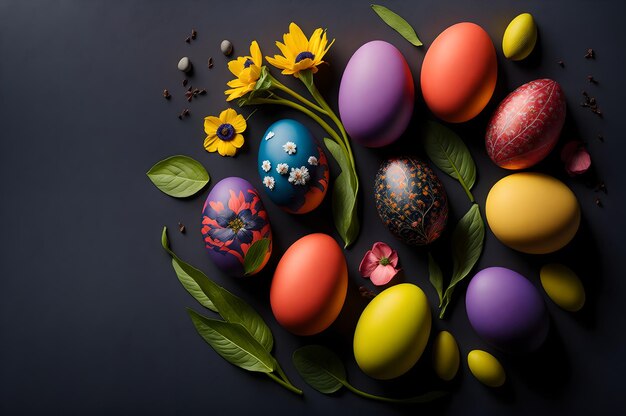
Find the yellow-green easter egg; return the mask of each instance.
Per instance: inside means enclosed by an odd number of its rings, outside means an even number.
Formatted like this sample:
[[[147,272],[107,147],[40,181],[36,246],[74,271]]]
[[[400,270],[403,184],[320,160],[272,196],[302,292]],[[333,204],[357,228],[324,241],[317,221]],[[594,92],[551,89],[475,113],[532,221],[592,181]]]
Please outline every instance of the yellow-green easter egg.
[[[565,310],[572,312],[576,312],[582,308],[585,302],[585,292],[582,284],[576,273],[566,266],[559,264],[547,264],[540,269],[540,277],[541,283],[545,291],[552,301]]]
[[[522,172],[506,176],[493,185],[487,197],[485,209],[488,225],[496,237],[504,244],[516,250],[531,254],[545,254],[559,250],[571,241],[578,229],[580,221],[580,208],[574,193],[564,184],[555,178],[544,174],[531,172]]]
[[[431,313],[427,298],[423,291],[418,286],[408,283],[403,283],[388,288],[375,297],[362,312],[355,330],[353,346],[356,362],[363,372],[376,379],[390,379],[400,376],[412,368],[421,356],[428,340],[431,327]]]
[[[447,331],[441,331],[434,340],[433,345],[433,366],[436,373],[442,380],[449,381],[453,379],[457,373],[460,363],[460,355],[457,343],[453,335]]]
[[[509,24],[505,31],[503,38],[502,45],[503,52],[506,58],[516,61],[522,60],[529,56],[535,46],[537,39],[537,28],[533,16],[528,13],[523,13],[514,18]]]
[[[499,361],[491,354],[482,350],[471,350],[467,357],[467,360],[469,368],[474,377],[484,384],[490,387],[499,387],[503,385],[506,379],[505,371]]]

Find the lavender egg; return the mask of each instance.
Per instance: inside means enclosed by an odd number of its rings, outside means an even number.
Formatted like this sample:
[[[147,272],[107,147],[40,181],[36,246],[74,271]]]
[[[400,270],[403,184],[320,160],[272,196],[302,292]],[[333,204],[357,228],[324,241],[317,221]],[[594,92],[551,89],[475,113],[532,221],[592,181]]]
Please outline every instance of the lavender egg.
[[[467,315],[471,325],[478,334],[489,343],[505,351],[517,353],[526,353],[538,349],[546,339],[549,329],[549,321],[545,304],[538,290],[522,275],[509,269],[501,267],[492,267],[481,270],[473,277],[466,292],[466,307]]]
[[[355,142],[367,147],[381,147],[392,143],[400,137],[407,127],[413,112],[414,104],[414,83],[408,64],[399,50],[387,42],[377,40],[366,43],[357,50],[349,60],[342,77],[339,90],[339,112],[346,131]]]
[[[431,243],[439,237],[446,226],[448,214],[448,206],[446,192],[438,177],[428,165],[416,159],[407,157],[389,159],[381,165],[375,179],[375,202],[378,213],[385,226],[398,238],[408,244],[415,245],[425,245]]]
[[[256,189],[246,180],[236,177],[228,177],[217,183],[208,195],[202,211],[202,235],[210,258],[219,269],[229,275],[237,277],[244,276],[244,260],[252,244],[267,237],[270,241],[264,260],[261,265],[249,275],[257,273],[263,268],[269,259],[272,249],[272,235],[268,215]]]

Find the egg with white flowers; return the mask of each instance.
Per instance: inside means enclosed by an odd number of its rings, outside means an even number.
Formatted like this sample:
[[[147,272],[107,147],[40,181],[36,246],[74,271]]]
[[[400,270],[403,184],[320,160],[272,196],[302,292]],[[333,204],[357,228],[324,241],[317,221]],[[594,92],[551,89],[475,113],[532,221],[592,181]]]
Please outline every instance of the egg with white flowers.
[[[287,212],[295,214],[302,214],[310,212],[319,206],[325,197],[328,188],[329,178],[329,167],[325,153],[311,133],[302,123],[291,119],[282,119],[272,124],[267,130],[261,139],[258,155],[258,172],[265,192],[273,202]]]

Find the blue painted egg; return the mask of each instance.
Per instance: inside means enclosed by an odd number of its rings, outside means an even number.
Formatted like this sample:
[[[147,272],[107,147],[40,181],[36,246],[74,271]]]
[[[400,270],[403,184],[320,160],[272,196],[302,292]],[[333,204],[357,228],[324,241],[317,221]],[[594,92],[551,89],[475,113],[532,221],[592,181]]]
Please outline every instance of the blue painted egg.
[[[270,257],[272,249],[272,235],[268,215],[256,189],[246,180],[236,177],[228,177],[217,183],[208,195],[202,211],[202,233],[207,250],[211,259],[220,270],[229,275],[239,277],[244,275],[244,260],[252,244],[264,238],[270,239],[270,243],[263,262],[252,274],[258,273],[265,265]]]
[[[272,124],[267,130],[261,140],[258,156],[258,170],[265,192],[273,202],[289,213],[302,214],[310,212],[320,205],[327,191],[329,179],[329,169],[327,159],[323,150],[306,127],[297,121],[289,119],[283,119]]]
[[[438,177],[428,165],[416,159],[408,157],[390,159],[382,164],[375,178],[375,202],[378,213],[385,226],[398,238],[408,244],[415,245],[426,245],[437,239],[443,231],[447,223],[448,209],[446,192]]]

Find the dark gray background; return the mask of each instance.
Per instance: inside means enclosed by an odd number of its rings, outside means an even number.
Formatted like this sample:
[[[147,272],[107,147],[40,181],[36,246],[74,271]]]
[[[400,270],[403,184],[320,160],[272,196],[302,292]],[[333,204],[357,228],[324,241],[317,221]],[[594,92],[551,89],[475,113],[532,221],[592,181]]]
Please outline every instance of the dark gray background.
[[[159,414],[381,414],[427,413],[448,414],[554,414],[619,413],[626,408],[623,377],[626,370],[624,322],[624,203],[623,167],[626,148],[623,131],[625,3],[604,1],[454,1],[384,2],[411,22],[426,46],[415,49],[376,17],[366,1],[222,1],[0,1],[0,220],[0,413]],[[427,46],[449,25],[465,20],[480,23],[490,34],[498,51],[499,75],[497,90],[487,109],[473,121],[453,127],[467,142],[478,165],[479,178],[474,191],[481,208],[491,185],[507,173],[489,162],[482,145],[486,121],[498,102],[518,85],[540,77],[553,77],[564,87],[569,113],[561,140],[579,138],[587,142],[596,171],[585,178],[569,179],[555,154],[533,170],[551,172],[571,186],[582,204],[583,220],[578,236],[565,250],[546,256],[522,255],[502,246],[489,231],[479,268],[498,265],[514,268],[538,286],[538,269],[548,261],[561,261],[579,272],[587,291],[587,305],[578,315],[562,311],[546,298],[552,321],[550,337],[539,353],[516,358],[490,349],[470,328],[463,305],[464,284],[457,292],[447,320],[434,319],[434,330],[447,329],[455,334],[464,357],[473,347],[494,351],[507,370],[508,382],[501,390],[487,389],[472,377],[464,363],[455,381],[445,385],[432,376],[428,349],[414,370],[397,380],[383,383],[369,378],[357,369],[351,351],[352,330],[363,305],[356,288],[369,284],[356,271],[362,255],[376,240],[386,241],[399,251],[404,280],[421,285],[434,305],[437,296],[427,280],[426,250],[407,247],[391,237],[375,214],[372,187],[375,172],[385,156],[422,153],[418,132],[422,120],[431,117],[419,98],[411,127],[398,143],[381,151],[354,146],[362,185],[362,232],[356,244],[346,252],[350,271],[349,299],[337,323],[322,335],[306,338],[293,337],[275,323],[267,298],[272,271],[282,252],[299,237],[318,230],[337,236],[331,224],[329,198],[312,214],[296,217],[282,212],[263,195],[275,234],[275,253],[262,275],[237,281],[220,274],[208,260],[199,232],[200,209],[210,187],[191,199],[177,200],[160,193],[144,174],[155,162],[173,154],[187,154],[202,162],[211,174],[211,186],[224,177],[238,174],[262,189],[255,167],[258,142],[268,124],[283,116],[303,120],[319,138],[323,131],[310,121],[282,108],[262,108],[250,119],[244,148],[235,160],[204,152],[202,119],[226,108],[223,91],[230,76],[218,45],[224,37],[235,43],[235,54],[247,54],[250,41],[257,38],[265,55],[277,53],[274,44],[294,20],[308,33],[320,25],[336,40],[316,81],[334,106],[343,68],[354,51],[368,40],[383,39],[395,44],[406,56],[416,81]],[[275,353],[293,382],[305,390],[305,397],[296,396],[261,375],[247,373],[223,361],[195,333],[184,307],[198,307],[179,284],[160,245],[161,226],[168,225],[173,247],[181,256],[254,305],[272,327],[276,340]],[[329,398],[307,387],[289,360],[297,346],[320,342],[333,348],[345,360],[351,383],[368,392],[400,397],[435,388],[448,388],[452,396],[434,404],[412,408],[367,401],[344,391]],[[508,21],[524,10],[534,14],[540,31],[537,49],[527,61],[516,63],[502,59],[501,38]],[[176,64],[183,54],[190,57],[196,68],[190,84],[208,90],[208,94],[187,105]],[[460,186],[441,174],[450,199],[453,222],[470,206]],[[596,97],[606,116],[602,120],[579,106],[583,88]],[[448,234],[433,249],[447,271]],[[607,183],[608,195],[593,192],[596,177]],[[183,41],[195,27],[199,38],[189,45]],[[596,49],[597,60],[583,59],[587,47]],[[192,116],[182,122],[176,115],[187,106]],[[165,87],[175,96],[168,103],[160,95]],[[188,227],[185,236],[175,230],[179,220]],[[586,83],[588,73],[600,80],[597,86]],[[204,62],[212,55],[216,66],[209,71]],[[596,207],[595,197],[600,196],[604,208]],[[299,83],[280,78],[296,88]]]

